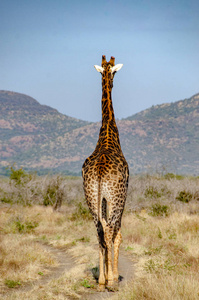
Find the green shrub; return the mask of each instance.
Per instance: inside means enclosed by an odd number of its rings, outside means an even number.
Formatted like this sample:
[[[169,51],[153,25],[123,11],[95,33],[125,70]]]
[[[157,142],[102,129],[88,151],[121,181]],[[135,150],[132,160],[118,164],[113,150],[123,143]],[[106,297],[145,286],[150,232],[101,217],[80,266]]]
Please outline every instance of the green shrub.
[[[17,218],[15,222],[14,220],[14,224],[16,229],[19,233],[29,233],[33,232],[36,227],[38,227],[38,223],[36,222],[27,221],[23,222],[19,219],[21,218]]]
[[[20,281],[16,281],[7,279],[5,281],[5,285],[9,287],[10,288],[14,288],[20,285],[21,285]]]
[[[154,198],[159,198],[163,195],[159,192],[157,192],[159,191],[152,186],[149,186],[145,191],[144,195],[146,195],[144,196],[151,199]]]
[[[167,179],[172,179],[176,178],[175,174],[171,173],[168,173],[164,175],[164,178]]]
[[[168,216],[169,213],[169,209],[167,205],[162,205],[157,203],[151,206],[151,210],[149,214],[152,216],[156,217],[157,216],[162,216],[164,217]]]
[[[176,200],[186,203],[190,202],[193,196],[190,192],[186,192],[185,190],[181,191],[180,191],[176,197]]]
[[[16,169],[14,165],[10,167],[10,179],[9,190],[7,189],[2,198],[1,201],[5,203],[11,203],[9,204],[15,203],[23,205],[31,205],[35,198],[34,197],[37,192],[36,191],[37,187],[34,185],[34,181],[35,177],[31,174],[26,173],[22,168],[18,169]]]
[[[86,279],[84,279],[81,283],[82,286],[86,288],[94,288],[94,285],[89,283],[90,282]]]
[[[169,229],[166,231],[168,239],[172,240],[173,238],[175,240],[177,237],[177,235],[174,229],[170,228],[172,229]]]
[[[5,195],[5,197],[4,195],[1,199],[0,198],[1,202],[9,204],[12,204],[13,202],[11,198]]]
[[[159,264],[152,259],[151,259],[149,260],[145,263],[144,269],[148,272],[146,273],[152,273],[156,272],[159,268]]]
[[[26,172],[21,168],[17,169],[16,169],[13,164],[13,166],[10,167],[10,180],[13,180],[15,183],[15,185],[20,185],[26,182],[31,180],[32,178],[32,176]]]
[[[172,179],[175,179],[180,180],[184,179],[184,176],[176,174],[170,173],[168,173],[164,175],[165,180],[166,179],[170,179],[168,180]]]

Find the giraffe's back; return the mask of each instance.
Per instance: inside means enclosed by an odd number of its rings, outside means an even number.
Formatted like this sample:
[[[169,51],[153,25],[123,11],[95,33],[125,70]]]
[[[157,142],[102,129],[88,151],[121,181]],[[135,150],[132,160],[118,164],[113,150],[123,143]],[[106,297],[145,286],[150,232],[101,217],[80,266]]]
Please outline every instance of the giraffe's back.
[[[104,178],[108,179],[111,175],[115,175],[119,176],[119,174],[124,175],[122,176],[128,177],[128,165],[125,158],[124,157],[122,151],[116,151],[113,149],[108,148],[103,149],[103,148],[98,151],[99,152],[94,151],[92,155],[87,158],[84,163],[82,169],[85,176],[88,172],[89,176],[92,176],[98,178]]]
[[[96,155],[92,155],[87,158],[83,166],[84,189],[87,201],[90,202],[89,198],[92,194],[92,201],[98,201],[98,196],[99,182],[100,184],[100,192],[101,198],[105,198],[108,202],[113,201],[117,206],[120,202],[123,206],[123,198],[125,201],[128,185],[128,178],[129,176],[128,165],[121,151],[120,153],[116,155],[115,151],[110,151],[110,149],[105,149]],[[115,201],[112,200],[115,199]]]

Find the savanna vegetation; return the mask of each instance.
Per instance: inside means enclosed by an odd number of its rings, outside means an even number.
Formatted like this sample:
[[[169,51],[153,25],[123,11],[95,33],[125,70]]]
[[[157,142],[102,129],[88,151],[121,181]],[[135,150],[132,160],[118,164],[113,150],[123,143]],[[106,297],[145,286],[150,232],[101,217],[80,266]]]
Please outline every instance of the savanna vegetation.
[[[82,186],[82,181],[81,177],[45,176],[39,176],[27,173],[22,169],[16,169],[12,166],[10,170],[9,178],[0,178],[0,299],[89,299],[90,295],[97,292],[98,254],[98,247],[96,233],[92,219],[85,202]],[[127,255],[128,259],[132,261],[134,266],[134,277],[124,285],[120,284],[119,292],[109,293],[109,299],[147,299],[153,300],[188,299],[193,300],[199,298],[199,177],[185,177],[172,174],[167,174],[163,176],[157,175],[134,176],[130,178],[128,197],[122,223],[123,242],[121,248],[121,252]],[[61,266],[63,259],[68,260],[68,265]],[[100,296],[97,293],[95,299]]]

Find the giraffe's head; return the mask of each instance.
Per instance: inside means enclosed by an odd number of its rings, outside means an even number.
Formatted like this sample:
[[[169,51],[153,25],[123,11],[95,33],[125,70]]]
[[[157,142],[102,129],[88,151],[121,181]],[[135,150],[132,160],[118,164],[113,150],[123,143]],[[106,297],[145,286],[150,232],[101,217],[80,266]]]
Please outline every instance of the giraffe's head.
[[[109,77],[113,82],[113,80],[114,76],[116,72],[120,70],[122,68],[123,64],[119,64],[115,65],[115,59],[112,55],[109,62],[106,61],[106,58],[104,54],[102,57],[102,62],[101,66],[95,65],[94,66],[96,70],[102,74],[102,76],[104,76],[110,74]]]

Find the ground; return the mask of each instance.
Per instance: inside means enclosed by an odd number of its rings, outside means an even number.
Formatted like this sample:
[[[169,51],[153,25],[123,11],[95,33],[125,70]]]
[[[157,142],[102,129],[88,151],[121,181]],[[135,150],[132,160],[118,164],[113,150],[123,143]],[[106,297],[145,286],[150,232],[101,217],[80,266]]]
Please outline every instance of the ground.
[[[95,226],[83,198],[82,183],[81,179],[31,178],[22,183],[11,182],[5,180],[1,181],[0,226],[0,299],[107,299],[133,299],[176,300],[187,299],[194,300],[199,298],[199,247],[199,199],[198,194],[199,178],[193,178],[175,177],[171,176],[152,176],[131,178],[128,197],[122,223],[122,230],[123,240],[120,253],[119,262],[120,283],[118,292],[109,292],[101,293],[97,292],[98,262],[98,246]],[[49,200],[53,200],[53,187],[57,187],[60,183],[60,190],[65,189],[63,202],[60,211],[55,211]]]

